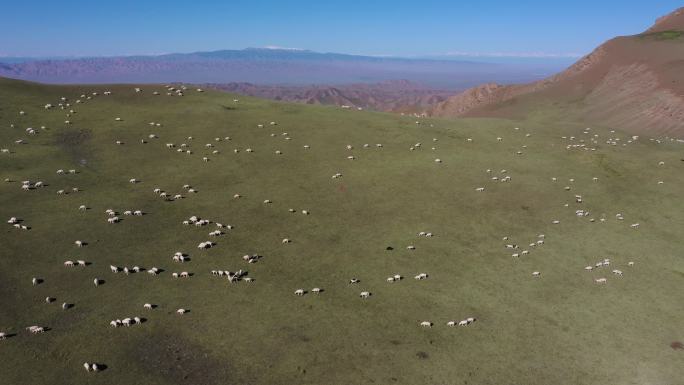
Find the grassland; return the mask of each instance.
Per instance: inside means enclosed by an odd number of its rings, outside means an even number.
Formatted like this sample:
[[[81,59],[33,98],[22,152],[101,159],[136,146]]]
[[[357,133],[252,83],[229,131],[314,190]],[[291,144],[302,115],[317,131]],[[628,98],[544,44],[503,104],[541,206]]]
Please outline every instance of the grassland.
[[[682,35],[682,31],[674,30],[667,31],[663,31],[643,34],[639,36],[643,38],[649,38],[657,40],[676,40],[680,39]]]
[[[670,348],[672,341],[683,340],[684,224],[682,144],[663,139],[660,144],[645,137],[632,141],[616,127],[594,127],[584,135],[585,126],[538,117],[528,121],[416,119],[387,114],[271,102],[219,93],[187,91],[184,97],[166,96],[163,86],[143,85],[139,94],[130,86],[46,86],[0,79],[0,146],[12,152],[0,155],[0,176],[14,182],[0,182],[0,219],[18,216],[32,229],[23,232],[3,222],[0,243],[0,331],[17,335],[0,342],[0,384],[17,384],[675,384],[684,382],[684,352]],[[181,225],[191,214],[234,226],[207,252],[195,248],[213,228]],[[256,282],[231,284],[208,273],[213,269],[247,270]],[[108,265],[164,268],[161,276],[112,274]],[[147,215],[107,224],[106,210],[142,209]],[[516,242],[522,249],[545,233],[545,244],[516,259],[503,244]],[[130,328],[109,328],[109,320],[138,315],[148,320]],[[76,112],[67,118],[63,109],[44,110],[45,103],[57,104],[65,95]],[[466,327],[447,328],[445,322],[473,316],[478,321]],[[155,186],[186,198],[168,202],[153,193]],[[87,374],[81,366],[84,361],[104,363],[107,370]],[[193,260],[180,266],[170,260],[175,251],[187,252]],[[22,192],[21,180],[43,181],[48,186]],[[293,296],[294,289],[324,287],[320,295]],[[186,142],[194,152],[187,156],[165,146]],[[29,335],[23,328],[36,324],[51,328],[42,335]],[[86,268],[64,268],[67,259],[93,262]],[[172,279],[171,272],[185,270],[196,274],[188,280]],[[611,267],[583,270],[603,258],[611,258]],[[259,263],[246,264],[242,254],[262,254]],[[100,92],[99,96],[75,105],[79,95]],[[389,284],[384,278],[397,272],[407,279]],[[593,151],[565,147],[583,140]],[[55,191],[74,187],[82,191],[58,196]],[[78,174],[57,175],[55,170],[74,168]],[[374,293],[367,301],[357,297],[363,289]],[[197,194],[183,192],[184,183],[197,188]],[[424,271],[428,279],[416,282],[412,276]],[[141,307],[146,302],[160,305],[150,312]],[[173,313],[180,306],[191,310],[184,316]],[[434,232],[433,238],[417,237],[419,231]],[[89,242],[87,247],[75,248],[77,238]],[[590,216],[576,217],[577,209],[589,210]],[[31,286],[31,277],[45,279],[41,285]],[[435,322],[432,328],[418,327],[423,320]],[[73,309],[61,310],[61,302],[74,303]],[[599,277],[609,278],[605,286],[593,283]],[[623,278],[610,274],[612,268],[624,271]],[[604,143],[609,138],[621,138],[616,146]],[[347,284],[352,276],[362,280],[357,286]],[[508,183],[490,180],[510,174]],[[105,283],[94,287],[95,276]],[[46,305],[47,295],[58,300]],[[27,126],[38,132],[27,136]]]

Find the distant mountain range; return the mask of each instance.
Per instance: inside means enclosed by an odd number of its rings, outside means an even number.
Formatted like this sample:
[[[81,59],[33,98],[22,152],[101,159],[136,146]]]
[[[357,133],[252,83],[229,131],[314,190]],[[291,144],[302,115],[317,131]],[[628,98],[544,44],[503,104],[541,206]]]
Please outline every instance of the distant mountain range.
[[[526,84],[512,85],[503,85],[490,82],[467,90],[428,109],[430,115],[447,117],[468,116],[489,116],[516,117],[540,111],[561,111],[560,115],[567,117],[581,117],[587,121],[630,130],[636,133],[669,134],[684,134],[684,7],[658,19],[653,26],[642,34],[614,38],[603,44],[564,71],[546,79]]]
[[[230,92],[275,100],[313,104],[335,105],[394,112],[419,113],[432,106],[444,101],[450,96],[456,95],[457,91],[451,90],[438,90],[405,80],[396,80],[377,83],[358,83],[342,85],[283,86],[273,85],[260,85],[248,83],[207,84],[203,86]]]
[[[441,89],[463,89],[485,82],[497,82],[506,84],[536,80],[562,69],[562,64],[556,61],[527,63],[512,63],[435,59],[419,59],[352,55],[333,53],[321,53],[305,50],[249,48],[242,50],[229,50],[148,56],[96,57],[47,59],[32,60],[28,58],[0,58],[0,76],[50,83],[158,83],[162,82],[215,83],[245,82],[262,85],[291,85],[373,83],[402,79]]]

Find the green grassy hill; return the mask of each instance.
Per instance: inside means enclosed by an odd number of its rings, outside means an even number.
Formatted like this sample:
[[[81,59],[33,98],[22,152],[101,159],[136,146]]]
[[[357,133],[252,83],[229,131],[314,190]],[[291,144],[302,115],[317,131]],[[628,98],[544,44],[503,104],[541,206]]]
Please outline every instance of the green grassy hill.
[[[190,89],[182,97],[169,95],[162,85],[122,86],[47,86],[2,79],[0,83],[0,147],[10,150],[0,154],[0,185],[0,331],[12,336],[0,342],[0,384],[674,384],[682,380],[684,352],[669,346],[684,339],[682,298],[684,229],[684,143],[643,137],[633,140],[616,127],[592,127],[544,119],[541,113],[530,121],[421,119],[327,107],[285,104]],[[209,271],[244,269],[255,281],[230,283]],[[109,265],[164,269],[160,275],[111,273]],[[146,322],[129,327],[109,327],[110,320],[141,316]],[[209,237],[215,222],[235,226],[220,237]],[[182,225],[192,214],[213,222],[201,227]],[[81,365],[87,361],[107,365],[100,373],[87,373]],[[117,210],[122,222],[109,225],[105,209]],[[469,326],[446,327],[446,321],[476,318]],[[192,260],[182,264],[171,261],[175,251],[187,253]],[[42,181],[45,186],[22,191],[23,180]],[[184,199],[166,200],[153,192],[156,187]],[[64,260],[90,261],[87,267],[63,267]],[[35,336],[23,329],[33,324],[50,328]],[[29,230],[17,229],[4,221],[17,216]],[[262,255],[256,264],[243,261],[244,254]],[[172,272],[194,273],[190,279],[173,279]],[[216,246],[199,251],[197,244],[211,239]],[[123,211],[140,209],[145,216],[122,216]],[[607,257],[611,265],[584,271]],[[405,279],[389,283],[385,278],[400,273]],[[293,293],[300,287],[310,292],[300,298]],[[542,233],[545,244],[529,247]],[[418,281],[413,276],[424,271],[430,278]],[[77,173],[56,174],[57,169],[76,169]],[[358,298],[361,290],[373,293],[369,299]],[[193,154],[177,152],[183,142]],[[155,310],[143,309],[144,302],[159,305]],[[74,240],[88,242],[84,248],[75,247]],[[434,323],[431,328],[420,327],[422,320]],[[62,96],[70,106],[58,108]],[[33,287],[33,276],[45,281]],[[178,307],[191,312],[177,316]],[[94,277],[105,281],[95,288]],[[74,306],[63,311],[63,301]]]

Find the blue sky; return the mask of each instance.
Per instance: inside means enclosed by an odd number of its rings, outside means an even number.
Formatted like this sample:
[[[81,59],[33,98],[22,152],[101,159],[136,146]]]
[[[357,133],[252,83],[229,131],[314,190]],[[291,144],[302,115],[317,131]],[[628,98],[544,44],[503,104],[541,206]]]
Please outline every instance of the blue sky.
[[[683,5],[675,1],[523,1],[452,1],[352,0],[340,1],[264,0],[186,1],[164,0],[116,1],[95,0],[87,1],[20,1],[0,0],[1,15],[0,56],[70,56],[151,54],[274,46],[356,54],[410,56],[439,55],[451,53],[490,55],[504,54],[543,56],[584,54],[610,37],[641,32],[653,23],[655,19]]]

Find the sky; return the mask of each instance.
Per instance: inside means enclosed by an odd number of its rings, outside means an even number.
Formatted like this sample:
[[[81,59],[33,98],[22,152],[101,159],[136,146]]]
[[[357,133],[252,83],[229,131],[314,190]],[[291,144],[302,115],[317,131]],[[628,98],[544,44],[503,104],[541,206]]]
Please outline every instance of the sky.
[[[105,56],[173,53],[256,47],[275,47],[309,49],[314,51],[386,56],[440,56],[444,55],[490,57],[511,56],[534,57],[576,57],[584,54],[611,37],[638,33],[649,27],[656,18],[684,5],[676,1],[586,0],[562,1],[491,0],[487,1],[385,0],[306,1],[300,0],[253,0],[195,1],[167,0],[110,1],[104,0],[74,1],[34,0],[22,1],[0,0],[0,56]]]

